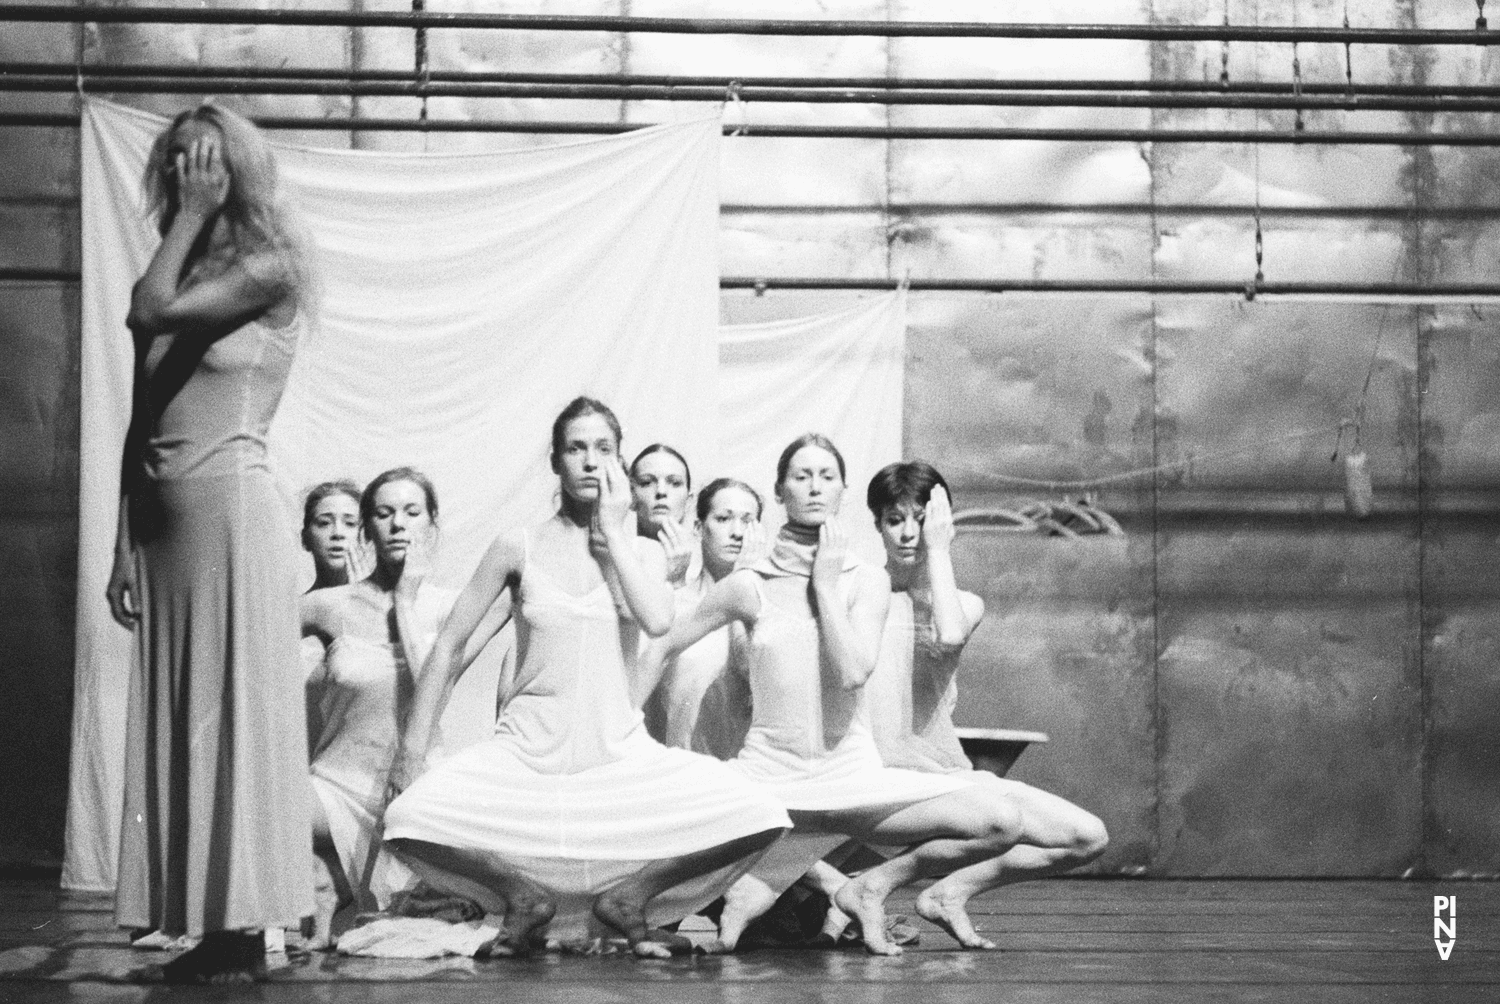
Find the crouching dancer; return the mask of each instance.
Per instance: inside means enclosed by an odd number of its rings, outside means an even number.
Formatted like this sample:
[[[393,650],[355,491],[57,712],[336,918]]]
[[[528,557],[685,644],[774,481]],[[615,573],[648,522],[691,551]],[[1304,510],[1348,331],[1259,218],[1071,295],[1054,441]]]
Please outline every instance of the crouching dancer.
[[[919,915],[944,928],[965,947],[989,949],[996,945],[978,934],[964,908],[968,900],[981,892],[1011,883],[1058,874],[1083,865],[1101,855],[1109,840],[1103,823],[1094,815],[1059,797],[1023,783],[972,770],[951,721],[957,698],[956,673],[961,651],[984,615],[984,605],[979,596],[957,589],[950,552],[955,533],[947,485],[932,465],[916,461],[885,466],[870,482],[866,500],[882,536],[893,591],[878,661],[866,688],[876,742],[885,765],[948,776],[976,778],[982,790],[1020,816],[1019,844],[994,858],[960,868],[926,889],[916,902]]]

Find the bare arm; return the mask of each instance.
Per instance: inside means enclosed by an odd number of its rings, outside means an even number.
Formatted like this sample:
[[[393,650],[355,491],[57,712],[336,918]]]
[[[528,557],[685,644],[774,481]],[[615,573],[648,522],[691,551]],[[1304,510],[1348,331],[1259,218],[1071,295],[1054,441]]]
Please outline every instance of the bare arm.
[[[890,600],[889,579],[883,570],[863,569],[853,575],[852,592],[847,607],[839,588],[847,542],[841,529],[831,522],[821,527],[818,551],[814,561],[812,584],[823,654],[832,667],[841,686],[852,690],[864,686],[875,666]]]
[[[603,485],[591,528],[591,550],[607,564],[606,572],[615,575],[626,606],[643,631],[652,638],[664,635],[671,627],[674,614],[673,592],[667,582],[666,560],[659,544],[637,552],[635,533],[626,527],[632,500],[628,477],[616,456],[603,466]]]
[[[932,491],[924,516],[921,533],[921,546],[932,595],[932,611],[937,645],[947,648],[963,646],[977,624],[977,618],[971,619],[966,611],[957,585],[951,557],[951,547],[955,534],[950,501],[943,486],[935,486]]]
[[[416,680],[412,704],[391,776],[392,786],[403,789],[421,773],[431,742],[432,732],[455,685],[466,667],[465,648],[500,595],[518,577],[523,558],[520,541],[500,537],[490,547],[439,632]]]
[[[172,332],[221,329],[235,320],[257,316],[286,296],[285,284],[273,278],[279,271],[274,255],[258,255],[255,261],[235,260],[221,274],[188,284],[183,282],[193,250],[207,228],[211,227],[228,194],[230,181],[215,140],[206,138],[195,142],[190,152],[178,154],[175,166],[180,204],[148,268],[134,288],[127,323],[137,334],[154,335]]]
[[[485,613],[478,626],[469,638],[463,657],[463,670],[467,670],[483,651],[488,644],[505,626],[510,620],[513,610],[513,605],[509,592],[502,592]]]
[[[692,612],[676,619],[667,634],[648,643],[638,661],[636,679],[632,681],[632,696],[638,704],[655,691],[667,662],[709,634],[735,621],[753,623],[758,615],[759,600],[751,579],[755,572],[743,571],[731,574],[712,586]]]

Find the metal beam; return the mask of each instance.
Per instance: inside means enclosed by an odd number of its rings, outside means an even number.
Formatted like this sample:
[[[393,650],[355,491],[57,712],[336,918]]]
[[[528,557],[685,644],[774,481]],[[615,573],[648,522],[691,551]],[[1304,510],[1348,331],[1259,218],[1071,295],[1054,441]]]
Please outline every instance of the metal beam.
[[[985,38],[1181,42],[1246,42],[1408,45],[1490,45],[1500,43],[1500,34],[1474,28],[1426,29],[1238,25],[1001,23],[973,22],[682,18],[572,15],[544,15],[423,11],[359,11],[296,8],[286,9],[63,6],[38,4],[0,4],[0,21],[67,23],[125,23],[489,29],[704,35]]]
[[[1311,145],[1384,145],[1426,147],[1500,147],[1500,134],[1484,132],[1409,133],[1364,131],[1280,131],[1258,130],[1058,128],[986,128],[906,126],[814,126],[748,123],[739,125],[726,123],[722,128],[726,135],[745,137],[898,140],[954,140],[1043,141],[1111,143],[1282,144]],[[660,123],[377,118],[268,116],[253,119],[262,128],[292,130],[559,134],[617,134],[652,126]],[[79,115],[66,113],[2,113],[0,126],[78,127]]]
[[[1251,284],[1220,280],[1102,280],[1092,279],[1046,280],[1026,279],[1002,280],[912,279],[906,286],[914,292],[949,292],[1176,295],[1359,296],[1404,297],[1415,299],[1445,299],[1500,298],[1500,283],[1427,284],[1391,282],[1353,283],[1327,282],[1264,282]],[[747,290],[886,291],[900,288],[899,280],[880,278],[793,277],[729,277],[719,279],[720,290]],[[79,282],[82,273],[70,269],[0,267],[0,282]]]
[[[1221,94],[1257,93],[1373,96],[1378,95],[1444,97],[1500,97],[1500,86],[1471,84],[1399,84],[1364,82],[1354,84],[1310,81],[1299,84],[1281,80],[1234,80],[1229,82],[1182,80],[1081,80],[897,77],[800,77],[645,74],[588,74],[434,69],[425,78],[435,82],[565,84],[682,87],[711,87],[722,90],[730,87],[947,90],[1147,92]],[[211,66],[158,64],[85,64],[81,69],[86,79],[116,77],[230,78],[248,80],[301,80],[419,82],[421,76],[410,70]],[[56,62],[0,61],[0,74],[56,75],[72,81],[76,70],[72,63]]]
[[[1500,113],[1500,97],[1352,95],[1289,95],[1258,93],[1172,94],[1065,91],[967,91],[912,89],[833,89],[738,87],[733,94],[748,102],[925,106],[1066,107],[1169,109],[1388,111],[1435,113]],[[236,76],[182,78],[174,77],[77,77],[70,71],[66,75],[0,74],[0,92],[72,93],[79,89],[93,93],[234,94],[357,96],[453,97],[489,99],[610,100],[723,102],[727,89],[717,87],[601,84],[533,84],[420,81],[291,80],[247,79]]]

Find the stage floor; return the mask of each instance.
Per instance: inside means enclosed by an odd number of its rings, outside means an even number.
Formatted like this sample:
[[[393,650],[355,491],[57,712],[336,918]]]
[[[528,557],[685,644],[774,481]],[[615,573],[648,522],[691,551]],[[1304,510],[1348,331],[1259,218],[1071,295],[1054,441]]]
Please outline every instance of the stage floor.
[[[266,985],[225,988],[148,988],[121,982],[128,969],[166,956],[129,949],[103,902],[66,902],[48,881],[0,881],[0,1001],[143,1001],[159,999],[286,1002],[536,1002],[540,1004],[614,1004],[618,1002],[916,1002],[1198,1002],[1211,1001],[1320,1002],[1500,1001],[1500,882],[1182,881],[1139,879],[1062,879],[1024,885],[980,898],[972,909],[979,927],[1002,947],[994,952],[961,952],[937,929],[919,920],[922,943],[899,958],[872,958],[859,951],[756,950],[733,956],[646,962],[619,955],[606,957],[547,956],[531,961],[392,961],[316,955],[278,964]],[[1448,961],[1441,961],[1433,939],[1433,896],[1458,896],[1457,940]],[[893,901],[894,912],[910,913],[911,895]]]

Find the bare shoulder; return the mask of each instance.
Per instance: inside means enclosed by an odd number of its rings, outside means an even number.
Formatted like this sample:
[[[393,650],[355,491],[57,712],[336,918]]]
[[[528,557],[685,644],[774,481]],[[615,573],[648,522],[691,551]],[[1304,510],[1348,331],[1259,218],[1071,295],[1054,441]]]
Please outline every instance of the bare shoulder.
[[[888,573],[883,567],[866,563],[861,563],[853,568],[850,572],[852,583],[859,592],[869,594],[889,593],[891,589],[891,581]]]

